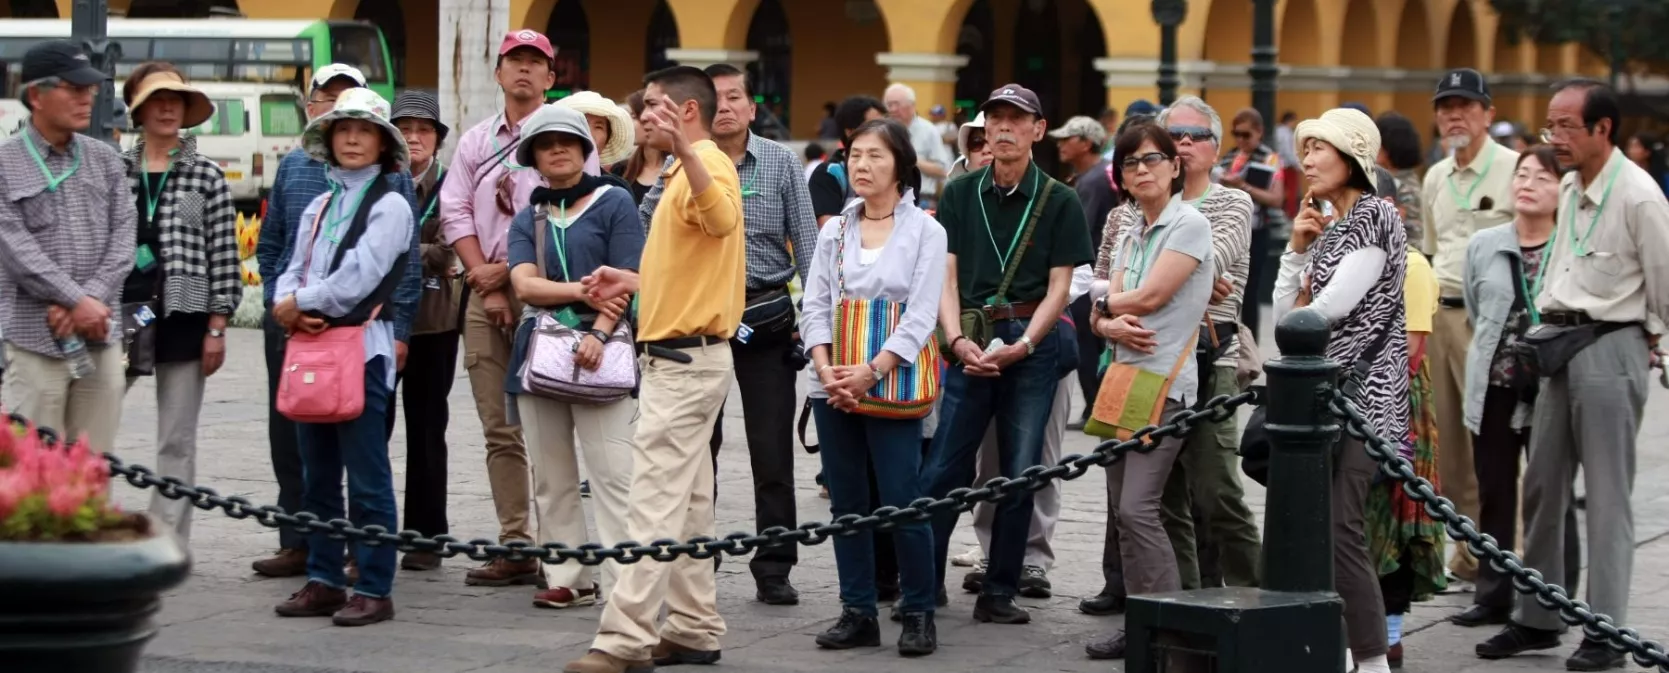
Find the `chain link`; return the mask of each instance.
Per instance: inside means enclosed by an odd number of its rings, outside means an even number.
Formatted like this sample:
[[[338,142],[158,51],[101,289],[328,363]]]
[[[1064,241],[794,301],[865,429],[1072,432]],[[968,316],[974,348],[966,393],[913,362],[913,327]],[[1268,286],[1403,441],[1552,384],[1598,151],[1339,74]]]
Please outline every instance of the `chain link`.
[[[1399,454],[1397,445],[1377,435],[1342,391],[1333,390],[1330,395],[1331,412],[1342,422],[1350,436],[1363,441],[1366,452],[1378,462],[1381,473],[1398,481],[1409,496],[1424,505],[1428,514],[1445,525],[1448,533],[1455,540],[1465,542],[1474,555],[1489,562],[1497,571],[1510,576],[1516,591],[1533,596],[1545,608],[1557,610],[1562,621],[1573,626],[1581,626],[1588,639],[1604,642],[1615,651],[1632,655],[1634,661],[1641,666],[1669,673],[1669,656],[1661,643],[1644,639],[1633,629],[1617,625],[1609,616],[1594,613],[1585,602],[1570,598],[1564,588],[1544,580],[1540,571],[1526,567],[1514,552],[1499,548],[1494,537],[1479,533],[1472,520],[1456,512],[1451,501],[1437,494],[1430,482],[1416,474],[1410,461]]]
[[[160,477],[149,467],[127,463],[112,454],[105,454],[112,474],[141,489],[151,488],[169,499],[185,500],[205,511],[219,510],[233,519],[251,519],[268,528],[287,527],[306,534],[320,531],[332,539],[353,540],[373,546],[389,544],[402,551],[430,552],[449,559],[460,555],[479,561],[502,559],[513,561],[539,560],[549,563],[573,562],[594,566],[609,560],[629,564],[645,560],[669,562],[685,556],[705,560],[719,554],[744,555],[757,549],[790,544],[817,545],[832,537],[867,531],[894,529],[898,524],[927,520],[933,514],[949,511],[967,512],[980,502],[997,502],[1022,491],[1037,492],[1055,479],[1070,480],[1081,477],[1093,467],[1110,465],[1128,452],[1150,453],[1161,439],[1186,436],[1197,423],[1231,420],[1239,407],[1254,402],[1256,393],[1246,392],[1231,396],[1219,395],[1198,408],[1176,413],[1166,425],[1141,428],[1130,440],[1101,442],[1089,455],[1066,455],[1054,466],[1033,465],[1014,479],[997,478],[978,488],[957,488],[941,499],[919,498],[903,508],[883,507],[868,515],[847,514],[829,523],[809,522],[792,529],[774,526],[756,534],[737,532],[718,538],[700,536],[682,542],[664,538],[646,544],[627,540],[610,546],[590,542],[574,547],[562,542],[532,543],[517,540],[502,544],[482,537],[464,541],[448,534],[429,538],[410,530],[396,532],[374,525],[359,528],[342,519],[324,520],[309,512],[289,513],[277,506],[257,505],[240,496],[222,496],[212,488],[188,484],[174,477]]]

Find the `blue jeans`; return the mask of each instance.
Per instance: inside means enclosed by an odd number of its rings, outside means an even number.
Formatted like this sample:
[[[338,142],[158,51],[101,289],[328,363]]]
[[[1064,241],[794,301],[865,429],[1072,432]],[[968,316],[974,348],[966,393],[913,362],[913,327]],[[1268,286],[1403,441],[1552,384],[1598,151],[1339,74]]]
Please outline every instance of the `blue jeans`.
[[[997,378],[967,376],[959,366],[947,369],[939,423],[922,476],[930,497],[941,498],[953,490],[970,486],[975,474],[977,453],[989,423],[995,419],[1000,472],[1004,478],[1015,478],[1028,468],[1040,464],[1044,433],[1061,375],[1061,340],[1058,323],[1036,344],[1034,353],[1006,367]],[[1033,494],[1027,490],[998,503],[994,515],[983,595],[1012,598],[1017,592],[1033,510]],[[951,537],[961,513],[955,510],[936,514],[933,519],[938,586],[943,586]],[[994,335],[1010,345],[1023,336],[1027,321],[1005,320],[995,324]]]
[[[391,395],[386,380],[387,358],[377,357],[365,364],[365,403],[363,413],[355,420],[330,424],[297,423],[304,478],[303,508],[324,520],[343,518],[342,473],[347,470],[349,519],[357,528],[375,524],[397,533],[396,506],[388,449],[385,420]],[[356,544],[354,550],[360,574],[354,593],[381,599],[390,595],[395,571],[396,549],[390,545],[371,546]],[[339,589],[347,586],[343,560],[346,541],[330,539],[326,533],[315,532],[309,536],[307,567],[308,578]]]
[[[872,460],[881,504],[903,508],[921,496],[921,421],[878,418],[842,412],[828,405],[825,399],[813,399],[812,408],[821,447],[820,454],[829,491],[831,512],[835,518],[849,514],[866,515],[870,513],[869,466]],[[898,525],[892,533],[902,589],[901,611],[934,613],[937,593],[929,555],[932,543],[929,524],[924,521]],[[875,617],[877,601],[874,534],[868,532],[833,538],[842,606]]]

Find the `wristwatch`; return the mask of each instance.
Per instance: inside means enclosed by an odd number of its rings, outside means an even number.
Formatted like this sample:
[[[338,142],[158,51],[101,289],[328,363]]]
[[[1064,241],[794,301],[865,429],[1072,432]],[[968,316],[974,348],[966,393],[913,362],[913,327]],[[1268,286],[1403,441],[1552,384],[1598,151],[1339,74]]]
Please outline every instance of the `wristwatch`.
[[[225,336],[225,332],[221,330],[210,328],[207,333],[209,337],[214,338],[222,338]]]
[[[1035,353],[1035,345],[1031,338],[1024,335],[1016,342],[1024,345],[1029,356]]]

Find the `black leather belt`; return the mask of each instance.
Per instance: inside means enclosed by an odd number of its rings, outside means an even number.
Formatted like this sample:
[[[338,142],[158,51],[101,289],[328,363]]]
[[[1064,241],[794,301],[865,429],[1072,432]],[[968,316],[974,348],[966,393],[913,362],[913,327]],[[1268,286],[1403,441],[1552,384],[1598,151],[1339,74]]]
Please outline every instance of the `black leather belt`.
[[[1577,327],[1601,322],[1593,319],[1585,313],[1578,311],[1554,311],[1540,314],[1541,322],[1546,324],[1567,327]]]
[[[673,350],[680,350],[725,343],[726,338],[708,335],[697,335],[652,341],[637,341],[637,349],[642,352],[653,346]]]
[[[1438,302],[1440,306],[1447,308],[1465,308],[1465,302],[1463,298],[1457,297],[1439,297]]]

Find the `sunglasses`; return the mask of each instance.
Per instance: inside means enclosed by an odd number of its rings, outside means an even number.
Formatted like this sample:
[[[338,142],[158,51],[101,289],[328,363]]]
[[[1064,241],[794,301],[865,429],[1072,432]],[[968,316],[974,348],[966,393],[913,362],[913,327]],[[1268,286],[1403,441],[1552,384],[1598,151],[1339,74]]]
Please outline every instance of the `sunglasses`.
[[[1209,128],[1194,126],[1179,125],[1175,126],[1170,126],[1168,130],[1173,140],[1178,141],[1186,139],[1196,142],[1202,142],[1215,141],[1216,137]]]
[[[1250,139],[1253,135],[1252,131],[1236,130],[1232,132],[1233,137],[1240,140],[1245,140]]]
[[[968,152],[977,152],[982,150],[987,144],[983,135],[971,135],[968,141]]]
[[[1134,171],[1139,164],[1148,167],[1150,170],[1157,167],[1162,164],[1171,160],[1171,158],[1160,152],[1152,152],[1134,157],[1128,157],[1122,160],[1121,165],[1122,170],[1127,171]]]

